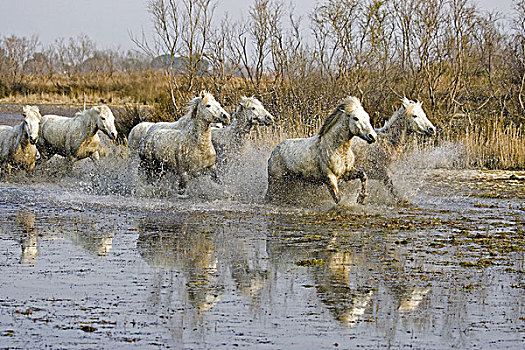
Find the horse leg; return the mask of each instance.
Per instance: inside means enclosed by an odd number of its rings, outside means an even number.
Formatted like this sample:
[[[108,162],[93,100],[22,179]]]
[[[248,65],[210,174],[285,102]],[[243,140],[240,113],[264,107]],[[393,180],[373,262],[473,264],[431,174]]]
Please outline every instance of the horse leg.
[[[383,178],[383,182],[386,187],[398,203],[398,204],[405,205],[409,203],[397,190],[394,186],[391,178],[388,173]]]
[[[186,189],[189,178],[188,174],[185,172],[179,175],[178,193],[180,197],[188,197],[185,194]]]
[[[281,200],[286,196],[283,192],[283,187],[282,185],[284,181],[284,178],[280,176],[273,176],[269,174],[268,177],[268,185],[267,190],[265,196],[265,201],[270,202],[276,202]]]
[[[140,167],[147,183],[149,184],[153,183],[154,174],[155,170],[155,162],[150,162],[143,160],[141,160]]]
[[[349,181],[355,179],[359,179],[361,182],[361,189],[358,195],[357,199],[357,203],[360,204],[364,204],[365,200],[368,196],[367,191],[367,176],[365,172],[363,170],[355,168],[351,170],[346,172],[343,178],[344,181]]]
[[[327,175],[328,179],[328,183],[327,181],[326,184],[332,197],[337,205],[340,201],[340,195],[338,185],[338,181],[337,177],[333,174],[329,174]]]
[[[76,158],[74,157],[67,157],[66,160],[66,168],[68,173],[71,173],[73,170],[73,164],[76,160]]]
[[[388,174],[385,174],[383,178],[383,182],[387,189],[396,199],[400,197],[399,196],[393,184],[393,182],[391,178]]]
[[[222,185],[222,180],[219,178],[217,169],[216,165],[213,165],[207,170],[211,176],[212,180],[219,185]]]
[[[0,178],[1,180],[5,180],[7,177],[7,163],[3,162],[0,165]]]
[[[100,156],[98,151],[96,151],[90,155],[90,159],[92,160],[95,165],[97,165],[100,159]]]

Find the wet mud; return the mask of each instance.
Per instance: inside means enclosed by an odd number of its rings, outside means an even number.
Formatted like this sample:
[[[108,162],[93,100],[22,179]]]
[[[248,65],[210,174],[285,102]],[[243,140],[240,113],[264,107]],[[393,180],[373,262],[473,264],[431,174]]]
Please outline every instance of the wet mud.
[[[477,348],[521,349],[525,343],[524,286],[525,213],[525,172],[484,171],[424,168],[410,164],[399,169],[394,182],[405,193],[409,204],[397,205],[379,184],[371,181],[371,198],[366,206],[355,205],[358,184],[346,186],[343,204],[335,206],[324,188],[306,195],[308,205],[270,205],[263,202],[265,153],[259,157],[249,156],[220,186],[204,178],[190,185],[190,199],[177,198],[168,178],[155,186],[141,184],[125,158],[114,156],[103,158],[98,166],[89,161],[76,163],[71,173],[64,171],[60,159],[39,167],[33,177],[21,175],[0,183],[0,347],[15,349],[38,348],[224,348],[416,348],[420,349]]]

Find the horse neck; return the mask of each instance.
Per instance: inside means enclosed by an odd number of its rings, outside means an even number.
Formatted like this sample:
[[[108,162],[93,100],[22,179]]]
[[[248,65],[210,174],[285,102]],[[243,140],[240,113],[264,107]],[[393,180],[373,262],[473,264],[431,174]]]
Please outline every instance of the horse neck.
[[[19,145],[23,148],[27,147],[29,144],[29,138],[24,127],[24,122],[23,122],[13,127],[13,133],[16,135],[15,144]]]
[[[238,142],[242,141],[245,137],[250,131],[252,127],[252,125],[248,120],[246,116],[247,111],[246,108],[241,107],[240,106],[232,116],[232,121],[228,127],[232,133],[232,139]]]
[[[97,115],[94,111],[89,110],[82,115],[75,117],[76,119],[77,117],[86,131],[85,133],[86,137],[87,138],[92,137],[98,132]]]
[[[335,152],[338,150],[345,149],[350,147],[351,139],[356,135],[350,135],[350,131],[348,123],[348,118],[344,118],[346,119],[342,121],[337,121],[330,129],[325,132],[325,134],[319,137],[320,146],[325,149],[329,151]],[[340,115],[339,118],[343,118]]]
[[[402,152],[406,145],[408,136],[408,132],[406,124],[406,113],[404,108],[402,108],[394,113],[394,114],[385,124],[381,129],[377,130],[377,132],[381,139],[382,139],[388,143],[389,147],[393,148],[397,152]]]
[[[188,131],[191,136],[190,138],[194,143],[209,142],[211,143],[211,123],[201,119],[194,118],[189,126]]]

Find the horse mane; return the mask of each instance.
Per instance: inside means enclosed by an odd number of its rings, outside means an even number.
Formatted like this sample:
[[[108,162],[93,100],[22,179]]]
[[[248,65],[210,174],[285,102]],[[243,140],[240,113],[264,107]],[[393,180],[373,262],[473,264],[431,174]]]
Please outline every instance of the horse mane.
[[[421,102],[417,102],[412,100],[410,100],[405,97],[401,100],[402,102],[402,107],[397,110],[385,123],[383,127],[379,130],[383,131],[389,129],[403,114],[406,115],[411,115],[413,110],[414,109],[416,105],[421,104]]]
[[[416,106],[420,106],[421,108],[421,102],[417,101],[410,100],[405,97],[402,100],[403,105],[406,111],[407,116],[408,115],[412,115],[413,110]]]
[[[358,98],[353,96],[349,96],[342,100],[335,110],[326,118],[318,134],[321,137],[325,135],[336,123],[339,119],[342,112],[349,114],[353,112],[358,108],[362,106]]]
[[[207,91],[206,90],[202,90],[199,94],[199,95],[193,98],[187,103],[186,108],[187,112],[190,113],[192,118],[195,117],[196,111],[199,105],[206,103],[206,102],[211,100],[215,101],[215,99],[213,95]]]
[[[391,128],[395,121],[397,121],[401,116],[402,115],[406,113],[406,109],[404,108],[399,108],[399,109],[395,111],[393,115],[387,120],[386,120],[384,125],[383,126],[379,131],[382,131],[387,130],[390,128]]]
[[[87,109],[87,110],[80,111],[75,113],[74,118],[85,116],[87,114],[91,111],[91,109]]]

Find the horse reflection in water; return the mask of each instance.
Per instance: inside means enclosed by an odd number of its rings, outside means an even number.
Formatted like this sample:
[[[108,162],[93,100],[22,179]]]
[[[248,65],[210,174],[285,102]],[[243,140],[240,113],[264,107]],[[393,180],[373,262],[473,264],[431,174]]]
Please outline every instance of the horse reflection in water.
[[[208,232],[180,222],[175,223],[164,222],[160,217],[152,221],[144,220],[140,223],[137,245],[141,255],[149,265],[161,268],[160,274],[165,270],[170,271],[170,292],[167,296],[171,299],[173,290],[173,271],[180,273],[184,277],[176,279],[181,285],[175,290],[187,292],[185,296],[193,307],[200,311],[209,310],[220,297],[222,288],[218,280],[217,267],[217,258],[214,251],[213,235]],[[155,306],[159,304],[172,304],[170,300],[161,301],[162,285],[162,278],[157,277],[157,282],[150,301]]]
[[[30,211],[26,209],[22,209],[16,217],[16,221],[18,226],[21,230],[21,242],[22,254],[20,260],[20,264],[36,264],[39,253],[38,240],[38,234],[35,230],[35,225],[36,215]]]
[[[356,232],[350,237],[346,234],[342,237],[337,233],[320,237],[316,242],[308,242],[295,232],[291,236],[281,235],[279,240],[272,242],[269,247],[270,256],[274,259],[291,259],[299,266],[301,261],[316,261],[311,267],[299,267],[312,276],[316,293],[320,300],[340,323],[349,327],[353,327],[364,321],[371,319],[379,308],[393,309],[385,312],[395,315],[401,315],[420,310],[422,303],[431,289],[416,285],[426,283],[406,275],[405,269],[397,247],[387,245],[380,239],[363,238],[363,233]]]
[[[142,257],[149,265],[160,268],[156,273],[154,288],[149,300],[154,308],[158,308],[159,312],[168,308],[177,300],[182,300],[183,304],[189,303],[189,308],[184,304],[185,313],[179,322],[195,322],[194,317],[201,313],[211,310],[221,299],[227,285],[233,282],[236,290],[253,302],[259,300],[269,275],[267,267],[268,262],[265,244],[249,246],[245,245],[247,232],[254,229],[252,225],[237,225],[234,229],[240,232],[225,231],[216,218],[204,218],[198,225],[193,220],[187,223],[184,217],[169,218],[149,217],[139,223],[139,236],[136,244]],[[178,299],[173,297],[173,293],[182,293]]]
[[[80,218],[75,215],[65,215],[60,218],[48,218],[41,228],[41,235],[43,239],[57,239],[70,241],[72,244],[93,255],[103,257],[107,256],[110,252],[112,247],[114,232],[109,230],[102,229],[95,224],[90,220],[84,218]]]

